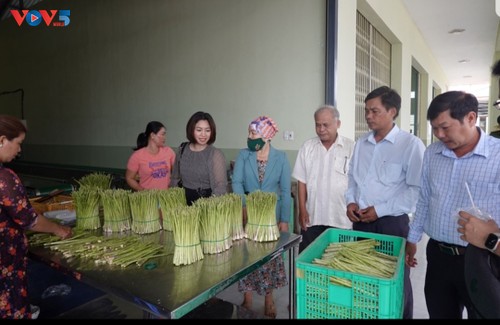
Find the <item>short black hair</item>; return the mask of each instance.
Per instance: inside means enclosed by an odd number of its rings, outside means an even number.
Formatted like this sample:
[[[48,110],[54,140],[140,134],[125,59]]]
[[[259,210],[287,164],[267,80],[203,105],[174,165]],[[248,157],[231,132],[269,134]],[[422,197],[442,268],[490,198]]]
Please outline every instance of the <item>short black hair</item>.
[[[492,68],[492,75],[496,76],[500,76],[500,60],[498,60],[494,65]]]
[[[8,115],[0,115],[0,136],[2,135],[6,137],[10,142],[15,138],[19,137],[22,133],[27,134],[27,129],[20,119],[16,117]]]
[[[449,91],[436,96],[430,103],[427,113],[427,120],[432,121],[438,117],[443,112],[449,110],[452,118],[457,120],[462,123],[465,116],[470,112],[475,112],[478,116],[478,99],[472,94],[461,91]]]
[[[368,94],[365,99],[364,103],[374,98],[380,97],[382,105],[386,108],[387,112],[391,108],[396,108],[396,113],[393,119],[397,119],[396,118],[399,114],[401,106],[401,98],[399,94],[393,89],[387,86],[382,86],[375,89]]]
[[[495,76],[500,76],[500,60],[498,60],[494,65],[492,68],[492,75]],[[498,101],[497,99],[493,105],[493,106],[497,108],[497,109],[500,108],[500,99],[498,99]],[[500,98],[500,77],[498,80],[499,98]],[[500,123],[500,122],[496,121],[498,122],[499,125]]]
[[[207,142],[209,145],[214,143],[216,139],[216,125],[214,120],[210,114],[202,111],[198,111],[192,115],[188,122],[186,126],[186,136],[190,143],[196,143],[196,140],[194,136],[194,132],[196,124],[201,120],[206,120],[210,126],[211,132],[209,140]]]

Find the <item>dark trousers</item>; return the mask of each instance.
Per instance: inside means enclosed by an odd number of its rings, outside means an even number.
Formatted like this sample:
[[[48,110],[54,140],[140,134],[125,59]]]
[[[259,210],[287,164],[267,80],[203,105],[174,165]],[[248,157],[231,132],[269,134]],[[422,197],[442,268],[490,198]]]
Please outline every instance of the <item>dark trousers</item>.
[[[400,216],[386,216],[379,218],[374,222],[370,223],[365,223],[359,222],[353,223],[353,230],[376,233],[387,235],[391,235],[405,238],[406,240],[409,230],[409,216],[405,214]],[[413,319],[413,296],[410,278],[410,268],[405,265],[404,276],[404,302],[403,319]]]
[[[465,255],[450,255],[442,252],[438,245],[437,240],[429,239],[426,249],[427,261],[427,265],[424,289],[427,307],[430,319],[462,319],[464,307],[468,310],[468,318],[476,318],[473,307],[467,291],[464,273],[464,265]]]
[[[302,228],[301,230],[302,240],[299,245],[299,254],[308,246],[320,235],[326,230],[333,227],[321,225],[317,225],[319,226],[314,226],[308,227],[306,231],[305,232]]]

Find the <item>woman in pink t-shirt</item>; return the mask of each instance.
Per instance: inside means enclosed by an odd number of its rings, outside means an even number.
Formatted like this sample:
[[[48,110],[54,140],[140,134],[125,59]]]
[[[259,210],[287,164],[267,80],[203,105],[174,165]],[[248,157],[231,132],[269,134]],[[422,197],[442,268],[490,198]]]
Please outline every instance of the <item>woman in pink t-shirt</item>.
[[[175,159],[175,153],[170,147],[165,145],[166,133],[166,129],[162,123],[157,121],[152,121],[147,124],[146,131],[139,134],[137,140],[137,147],[133,149],[135,151],[128,160],[126,173],[125,177],[128,185],[134,190],[139,191],[146,189],[168,189],[169,187],[172,169]]]

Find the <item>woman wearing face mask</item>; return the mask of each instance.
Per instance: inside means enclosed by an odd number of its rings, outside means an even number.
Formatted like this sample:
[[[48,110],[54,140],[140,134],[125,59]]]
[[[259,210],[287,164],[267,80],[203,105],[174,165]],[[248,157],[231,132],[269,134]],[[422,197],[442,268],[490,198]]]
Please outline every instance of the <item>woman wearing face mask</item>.
[[[266,116],[260,116],[251,122],[248,128],[247,148],[240,151],[235,163],[232,181],[232,188],[234,192],[242,196],[243,204],[243,219],[246,223],[246,204],[244,194],[259,190],[266,192],[275,192],[278,198],[276,208],[276,221],[281,232],[288,232],[288,225],[291,212],[291,169],[286,153],[271,146],[271,140],[278,131],[278,127],[272,119]],[[264,314],[271,318],[276,318],[276,311],[272,294],[273,290],[288,284],[283,259],[280,255],[238,282],[238,290],[244,293],[243,308],[252,309],[252,292],[256,291],[259,295],[265,295],[265,304]]]
[[[198,111],[191,116],[186,126],[186,136],[189,142],[177,153],[171,180],[170,186],[174,187],[179,186],[179,181],[182,180],[182,186],[185,190],[187,204],[190,205],[199,198],[215,195],[222,195],[227,193],[227,169],[225,157],[221,150],[213,146],[216,139],[216,128],[215,121],[209,113]]]

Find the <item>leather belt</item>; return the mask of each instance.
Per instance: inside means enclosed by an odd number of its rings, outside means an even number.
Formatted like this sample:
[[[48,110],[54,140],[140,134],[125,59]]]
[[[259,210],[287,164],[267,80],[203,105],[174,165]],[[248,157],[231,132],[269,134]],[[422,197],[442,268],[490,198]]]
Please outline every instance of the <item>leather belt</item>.
[[[191,192],[192,194],[196,195],[196,194],[201,197],[208,197],[212,195],[212,191],[211,188],[204,189],[200,188],[196,189],[185,188],[185,189],[187,192]]]
[[[466,251],[466,247],[442,242],[436,242],[441,252],[446,254],[449,255],[455,256],[464,255]]]

